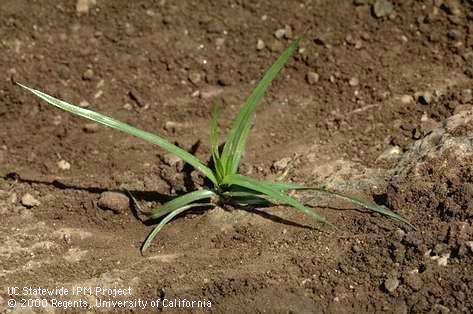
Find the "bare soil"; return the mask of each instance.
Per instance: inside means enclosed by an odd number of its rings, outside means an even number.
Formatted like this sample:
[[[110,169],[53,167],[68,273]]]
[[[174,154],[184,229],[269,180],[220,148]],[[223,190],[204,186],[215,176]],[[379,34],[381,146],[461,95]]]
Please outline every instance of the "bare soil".
[[[473,312],[473,210],[473,170],[471,164],[446,166],[442,155],[422,170],[432,180],[399,180],[391,177],[399,159],[385,158],[387,150],[395,148],[402,154],[459,110],[471,108],[473,73],[473,1],[392,0],[392,11],[378,18],[372,1],[318,0],[296,1],[184,1],[90,1],[88,12],[78,12],[75,1],[53,1],[1,0],[0,5],[0,222],[0,310],[7,312],[62,312],[53,308],[8,308],[8,287],[54,287],[102,286],[134,289],[131,299],[167,299],[210,300],[212,308],[147,309],[142,312],[285,313],[444,313]],[[304,35],[302,46],[272,86],[258,110],[241,171],[258,178],[272,178],[280,174],[273,162],[289,157],[292,162],[286,178],[299,183],[324,184],[392,208],[418,227],[413,230],[334,199],[317,198],[316,210],[326,216],[339,230],[323,227],[293,209],[282,206],[247,211],[216,209],[192,212],[173,221],[162,232],[144,257],[138,248],[152,227],[138,219],[131,208],[116,214],[96,206],[102,192],[131,190],[143,208],[151,208],[188,189],[182,167],[166,165],[165,151],[106,127],[91,128],[87,122],[38,101],[13,83],[19,81],[76,104],[88,102],[90,108],[169,139],[205,160],[209,159],[209,121],[213,99],[222,99],[224,108],[220,128],[227,130],[246,96],[282,50],[298,35]],[[21,198],[28,193],[41,203],[32,207],[23,206]],[[71,165],[66,171],[57,166],[62,159]],[[310,71],[319,74],[319,81],[307,79]],[[466,127],[458,132],[471,136],[473,129]],[[110,311],[91,307],[90,312]],[[200,177],[192,174],[196,186]]]

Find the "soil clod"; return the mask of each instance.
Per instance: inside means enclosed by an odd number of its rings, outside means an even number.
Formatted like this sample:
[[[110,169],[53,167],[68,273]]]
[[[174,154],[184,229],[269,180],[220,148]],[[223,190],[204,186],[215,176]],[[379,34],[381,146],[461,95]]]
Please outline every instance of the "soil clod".
[[[122,213],[129,209],[129,198],[125,195],[123,193],[115,192],[105,192],[100,195],[100,197],[98,203],[98,205],[100,208],[113,211],[115,213]]]
[[[34,196],[29,193],[27,193],[22,196],[21,201],[22,205],[23,205],[28,208],[37,206],[41,204],[39,200],[37,200]]]

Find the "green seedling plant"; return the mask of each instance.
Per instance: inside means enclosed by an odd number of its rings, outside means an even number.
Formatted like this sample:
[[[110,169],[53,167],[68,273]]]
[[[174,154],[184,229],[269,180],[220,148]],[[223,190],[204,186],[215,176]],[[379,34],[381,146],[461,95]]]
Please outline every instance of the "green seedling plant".
[[[367,209],[411,226],[408,221],[385,207],[349,196],[323,187],[313,187],[292,183],[287,183],[276,181],[261,181],[238,173],[239,165],[251,128],[251,117],[270,84],[300,44],[300,37],[287,47],[266,73],[247,99],[238,114],[223,145],[223,149],[219,150],[217,131],[220,108],[218,104],[213,107],[212,114],[210,138],[213,167],[209,167],[192,154],[159,136],[137,128],[102,114],[70,104],[37,90],[18,83],[22,87],[52,105],[71,113],[137,137],[156,145],[177,156],[203,174],[210,182],[209,186],[177,197],[152,210],[148,214],[151,220],[161,219],[145,240],[141,248],[142,254],[148,249],[152,241],[167,223],[180,214],[195,207],[223,205],[227,204],[245,206],[288,205],[322,223],[331,225],[325,217],[316,212],[312,208],[295,197],[288,194],[288,192],[298,190],[307,190],[329,194],[346,200]]]

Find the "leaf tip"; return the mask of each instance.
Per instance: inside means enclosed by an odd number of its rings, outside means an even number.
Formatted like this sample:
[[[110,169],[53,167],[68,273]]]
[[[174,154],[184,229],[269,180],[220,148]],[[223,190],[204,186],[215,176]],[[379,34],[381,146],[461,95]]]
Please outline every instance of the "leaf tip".
[[[147,251],[149,247],[149,243],[144,242],[140,249],[140,251],[142,256],[145,256],[146,252]]]
[[[28,87],[16,81],[13,82],[13,83],[25,89],[28,89]]]

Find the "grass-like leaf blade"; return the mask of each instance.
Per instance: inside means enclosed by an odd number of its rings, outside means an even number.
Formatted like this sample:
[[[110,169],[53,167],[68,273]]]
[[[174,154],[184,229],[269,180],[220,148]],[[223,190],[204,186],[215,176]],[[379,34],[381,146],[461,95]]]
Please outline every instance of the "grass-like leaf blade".
[[[218,120],[220,115],[221,109],[220,103],[216,102],[213,107],[212,111],[211,130],[210,134],[211,152],[212,158],[217,175],[218,182],[222,179],[224,174],[219,152],[218,141],[218,136],[217,132],[218,126]]]
[[[260,182],[274,189],[279,190],[306,190],[311,189],[313,188],[309,187],[295,183],[278,182],[270,181],[262,181]]]
[[[239,112],[226,140],[222,154],[222,161],[225,171],[225,175],[236,173],[243,149],[248,136],[250,127],[251,127],[250,120],[251,116],[260,100],[264,95],[269,85],[279,72],[298,46],[302,38],[298,38],[280,55],[276,61],[266,73],[247,99]]]
[[[243,191],[227,191],[222,193],[223,196],[228,198],[231,201],[236,203],[240,205],[244,204],[247,205],[261,205],[268,206],[272,204],[270,198],[266,195],[259,192],[248,189],[243,188],[248,191],[241,190]]]
[[[167,202],[158,208],[151,211],[150,219],[156,219],[161,217],[177,209],[199,200],[211,198],[217,195],[213,191],[202,189],[204,190],[199,190],[188,193],[177,197]]]
[[[328,222],[326,218],[316,213],[312,210],[302,204],[301,202],[294,198],[289,196],[278,190],[271,188],[256,180],[243,175],[235,174],[230,174],[225,177],[222,183],[229,185],[236,185],[262,193],[269,197],[272,202],[279,204],[289,205],[310,216],[320,222],[334,226]]]
[[[206,206],[210,206],[213,204],[209,203],[193,203],[195,204],[190,204],[176,209],[170,213],[163,219],[161,221],[152,231],[147,237],[143,244],[141,248],[141,253],[144,254],[144,253],[149,247],[151,243],[166,224],[176,216],[192,208]]]
[[[234,151],[231,156],[231,162],[229,165],[231,168],[228,173],[233,174],[237,173],[240,160],[246,147],[246,140],[251,130],[251,121],[248,122],[248,127],[247,127],[243,129],[239,138],[245,140],[240,140],[236,145],[236,147]]]
[[[156,135],[129,125],[112,118],[96,112],[76,106],[55,98],[38,90],[28,87],[19,83],[16,84],[29,91],[38,97],[52,105],[71,113],[118,130],[142,139],[159,146],[165,150],[179,157],[209,178],[215,184],[218,184],[215,176],[211,169],[206,166],[196,157],[179,147]]]
[[[360,199],[355,197],[338,192],[330,190],[324,187],[311,187],[304,190],[311,190],[324,193],[340,198],[364,208],[380,214],[402,223],[412,228],[413,229],[417,229],[410,222],[401,216],[392,211],[385,207],[369,202]]]
[[[304,186],[299,184],[279,182],[263,181],[264,184],[274,189],[279,190],[310,190],[320,192],[334,196],[340,198],[369,210],[376,212],[382,215],[405,224],[412,228],[416,228],[412,225],[406,219],[390,210],[389,209],[370,202],[365,201],[358,198],[335,191],[333,191],[323,186],[319,187]]]
[[[232,198],[232,203],[234,203],[240,206],[262,206],[267,207],[273,205],[273,203],[265,198],[253,196],[243,196],[239,197],[237,196]]]

